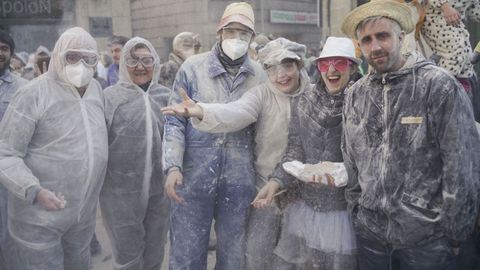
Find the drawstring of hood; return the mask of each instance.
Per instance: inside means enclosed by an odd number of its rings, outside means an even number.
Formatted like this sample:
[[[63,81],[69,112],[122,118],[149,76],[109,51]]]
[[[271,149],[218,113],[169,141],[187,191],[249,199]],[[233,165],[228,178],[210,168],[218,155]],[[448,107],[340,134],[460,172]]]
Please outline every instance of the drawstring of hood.
[[[414,101],[414,97],[416,89],[416,69],[414,68],[412,68],[413,78],[413,87],[412,92],[410,97],[410,101]]]

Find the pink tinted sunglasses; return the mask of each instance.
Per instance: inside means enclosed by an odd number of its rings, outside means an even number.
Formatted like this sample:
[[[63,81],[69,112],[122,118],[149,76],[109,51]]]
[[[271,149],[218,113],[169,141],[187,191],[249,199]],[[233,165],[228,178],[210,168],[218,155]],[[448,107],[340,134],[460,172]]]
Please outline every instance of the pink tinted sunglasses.
[[[336,70],[340,72],[344,72],[350,66],[354,64],[351,60],[344,58],[330,58],[328,59],[319,59],[317,62],[317,67],[319,71],[323,73],[327,72],[330,66],[332,65]]]

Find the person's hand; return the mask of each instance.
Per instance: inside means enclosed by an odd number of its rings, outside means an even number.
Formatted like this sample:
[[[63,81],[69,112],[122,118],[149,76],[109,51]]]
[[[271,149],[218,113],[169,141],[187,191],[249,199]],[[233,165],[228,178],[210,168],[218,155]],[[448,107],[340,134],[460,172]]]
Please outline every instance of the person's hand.
[[[317,184],[327,184],[328,186],[335,187],[335,179],[331,174],[327,173],[326,172],[323,176],[321,175],[313,175],[312,177],[312,181],[308,183],[313,185]]]
[[[271,204],[272,201],[275,196],[275,194],[280,187],[279,183],[275,181],[271,180],[258,192],[258,194],[257,195],[251,204],[256,208],[263,208]]]
[[[184,203],[185,201],[183,198],[178,195],[177,195],[176,191],[175,191],[178,186],[183,184],[183,174],[178,170],[174,170],[169,172],[166,180],[165,187],[165,191],[167,195],[169,198],[174,200],[178,203]]]
[[[460,25],[461,19],[460,13],[448,3],[444,3],[441,7],[442,13],[447,25],[458,26]]]
[[[37,194],[35,201],[45,209],[48,211],[57,211],[65,208],[66,202],[66,201],[62,193],[55,193],[50,191],[46,189],[41,189]]]
[[[203,111],[202,107],[195,103],[187,94],[185,90],[181,88],[179,92],[182,98],[182,103],[177,104],[165,107],[161,109],[161,112],[166,115],[173,115],[185,117],[195,117],[201,120],[203,119]]]

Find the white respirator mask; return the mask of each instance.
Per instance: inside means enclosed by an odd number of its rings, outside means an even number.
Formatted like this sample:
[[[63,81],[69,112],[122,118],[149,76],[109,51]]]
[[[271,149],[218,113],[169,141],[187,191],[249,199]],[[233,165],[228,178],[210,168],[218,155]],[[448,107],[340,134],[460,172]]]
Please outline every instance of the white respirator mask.
[[[69,83],[78,88],[88,85],[91,80],[92,80],[94,73],[94,72],[93,68],[89,67],[88,67],[81,61],[76,62],[78,63],[72,64],[68,64],[65,68],[66,76]]]
[[[233,61],[238,59],[246,54],[248,49],[248,42],[238,39],[224,39],[221,44],[223,52]]]

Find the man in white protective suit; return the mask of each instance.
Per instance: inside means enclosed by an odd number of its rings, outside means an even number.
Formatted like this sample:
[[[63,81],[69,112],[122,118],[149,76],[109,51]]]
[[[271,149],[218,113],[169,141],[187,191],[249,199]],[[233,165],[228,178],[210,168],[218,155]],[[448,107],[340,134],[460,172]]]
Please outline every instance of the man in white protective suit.
[[[9,190],[8,207],[8,223],[9,233],[12,238],[15,257],[15,269],[30,270],[89,270],[90,259],[89,244],[94,231],[97,203],[100,190],[105,175],[107,160],[107,133],[104,112],[104,101],[101,87],[98,82],[92,79],[98,60],[97,45],[91,35],[81,28],[77,27],[66,30],[60,37],[53,49],[49,70],[25,86],[20,88],[12,100],[0,126],[0,182]]]

